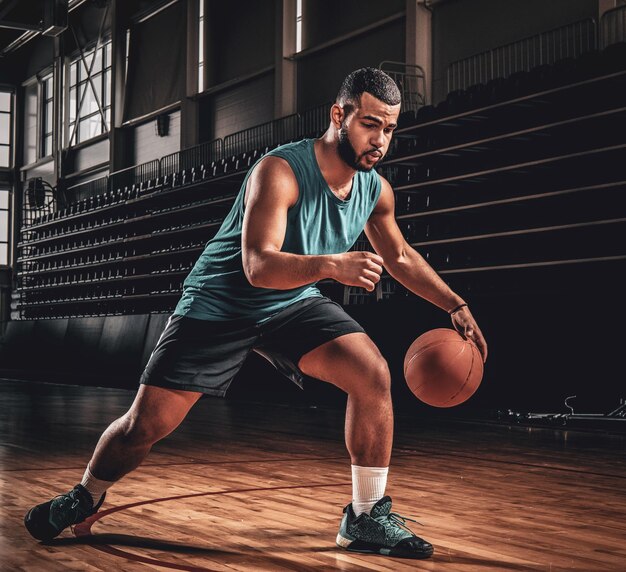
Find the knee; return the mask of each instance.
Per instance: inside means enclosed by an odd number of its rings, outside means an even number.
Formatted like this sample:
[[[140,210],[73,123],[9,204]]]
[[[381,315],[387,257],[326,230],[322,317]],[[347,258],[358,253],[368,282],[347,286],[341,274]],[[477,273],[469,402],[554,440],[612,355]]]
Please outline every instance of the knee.
[[[125,440],[132,446],[151,446],[169,433],[173,430],[166,426],[163,420],[158,419],[146,418],[142,416],[128,414],[123,418],[123,435]]]
[[[378,396],[389,393],[391,386],[391,377],[388,365],[386,361],[382,356],[377,356],[361,373],[361,383],[356,385],[364,389],[369,394],[375,394]]]

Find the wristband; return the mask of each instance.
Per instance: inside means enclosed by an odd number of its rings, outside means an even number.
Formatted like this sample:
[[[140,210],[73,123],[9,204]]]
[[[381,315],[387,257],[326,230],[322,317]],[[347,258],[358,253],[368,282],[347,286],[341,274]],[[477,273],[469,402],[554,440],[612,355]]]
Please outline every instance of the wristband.
[[[463,303],[454,308],[448,312],[450,316],[451,315],[452,315],[464,307],[468,307],[468,305],[467,303]]]

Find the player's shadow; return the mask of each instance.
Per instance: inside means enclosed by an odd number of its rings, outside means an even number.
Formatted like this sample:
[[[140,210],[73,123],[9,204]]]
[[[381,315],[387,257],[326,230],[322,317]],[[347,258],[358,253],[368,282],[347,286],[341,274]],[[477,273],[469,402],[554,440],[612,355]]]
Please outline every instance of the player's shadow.
[[[50,546],[92,545],[124,546],[189,554],[210,555],[238,555],[239,552],[229,551],[190,545],[188,544],[132,535],[106,533],[67,538],[56,539],[43,543]]]
[[[107,533],[102,533],[77,537],[58,538],[41,544],[51,546],[89,545],[94,546],[123,546],[189,554],[235,556],[245,555],[245,552],[224,550],[198,546],[152,538],[131,535]],[[295,547],[290,547],[288,552],[329,552],[337,550],[335,546],[329,545],[313,548],[303,546],[300,551]],[[288,536],[293,539],[293,533]]]
[[[51,546],[68,546],[72,545],[95,546],[100,545],[115,549],[122,546],[155,550],[161,553],[182,554],[191,556],[212,558],[213,562],[220,561],[226,565],[233,565],[250,563],[251,551],[260,565],[274,569],[281,569],[290,564],[290,559],[275,555],[270,552],[252,548],[250,551],[232,551],[208,548],[144,537],[119,534],[104,533],[71,538],[55,539],[43,544]],[[212,572],[213,568],[206,568],[198,564],[189,565],[178,563],[179,569],[197,572]],[[304,566],[300,568],[303,572],[311,570],[319,571],[330,569],[324,565],[318,566]],[[337,549],[332,546],[325,546],[313,549],[314,552],[331,552]],[[120,550],[118,556],[133,557],[132,553],[126,553]],[[301,553],[311,552],[311,548],[302,546]],[[299,550],[289,549],[290,554]],[[167,566],[168,562],[162,562]],[[209,567],[212,562],[208,562]]]

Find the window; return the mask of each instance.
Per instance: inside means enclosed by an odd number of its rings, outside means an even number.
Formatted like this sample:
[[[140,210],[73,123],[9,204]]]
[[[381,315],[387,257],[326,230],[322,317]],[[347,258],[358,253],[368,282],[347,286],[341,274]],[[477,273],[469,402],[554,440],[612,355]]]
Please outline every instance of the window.
[[[204,4],[205,0],[198,0],[199,4],[199,26],[198,31],[199,35],[198,48],[198,92],[202,92],[204,89]]]
[[[12,93],[0,91],[0,168],[6,168],[11,167],[12,130]]]
[[[302,49],[302,16],[303,18],[302,9],[302,0],[297,0],[296,17],[296,52],[300,52]]]
[[[73,59],[69,66],[68,146],[75,145],[109,131],[110,125],[111,93],[111,42],[109,41],[97,49],[84,50],[84,62],[80,55]]]
[[[127,77],[128,71],[129,52],[130,40],[130,28],[126,30],[125,56],[125,77]]]
[[[41,100],[42,104],[41,111],[41,142],[40,157],[46,157],[52,155],[53,112],[53,75],[50,74],[41,79]]]
[[[6,189],[0,189],[0,266],[4,266],[8,265],[8,255],[9,251],[8,247],[9,239],[9,191]]]

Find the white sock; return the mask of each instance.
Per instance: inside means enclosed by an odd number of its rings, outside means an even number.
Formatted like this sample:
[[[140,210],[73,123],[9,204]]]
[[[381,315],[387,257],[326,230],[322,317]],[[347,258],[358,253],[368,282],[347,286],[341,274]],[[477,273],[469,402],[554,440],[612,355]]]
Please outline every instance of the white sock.
[[[95,478],[91,473],[88,464],[80,484],[89,492],[93,500],[93,506],[97,505],[105,491],[116,482],[114,481],[106,481]]]
[[[352,505],[355,515],[358,516],[364,512],[369,514],[373,506],[384,496],[388,472],[388,467],[364,467],[352,465],[353,500]]]

